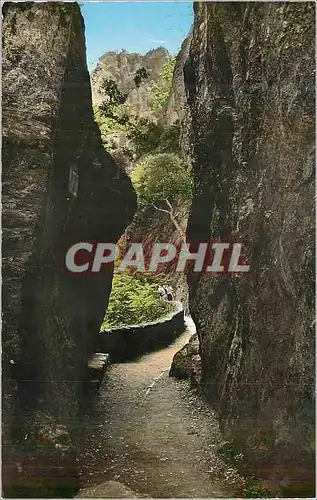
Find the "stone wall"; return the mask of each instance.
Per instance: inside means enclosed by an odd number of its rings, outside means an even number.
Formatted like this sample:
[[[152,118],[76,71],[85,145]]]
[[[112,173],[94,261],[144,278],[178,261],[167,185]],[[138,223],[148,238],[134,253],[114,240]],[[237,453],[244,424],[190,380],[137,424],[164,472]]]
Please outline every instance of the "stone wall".
[[[155,322],[139,325],[132,325],[114,329],[104,330],[97,335],[95,351],[109,353],[112,362],[125,361],[131,360],[143,354],[163,347],[171,343],[179,334],[185,330],[184,314],[184,310],[181,302],[175,302],[176,310],[168,315],[167,317]]]

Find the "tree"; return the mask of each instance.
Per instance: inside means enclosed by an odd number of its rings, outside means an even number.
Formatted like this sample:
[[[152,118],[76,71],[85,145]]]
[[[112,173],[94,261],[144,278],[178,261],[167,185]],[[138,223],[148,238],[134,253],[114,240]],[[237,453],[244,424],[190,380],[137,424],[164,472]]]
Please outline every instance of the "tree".
[[[100,91],[103,93],[106,99],[100,104],[98,111],[101,116],[105,119],[110,119],[116,122],[120,125],[124,125],[128,123],[129,119],[128,115],[122,107],[122,105],[126,103],[129,94],[125,94],[120,91],[115,81],[111,78],[104,78],[102,82]]]
[[[146,118],[131,117],[127,131],[127,136],[134,144],[137,155],[140,156],[151,153],[162,153],[169,152],[173,153],[179,151],[180,124],[177,122],[169,126],[164,125],[161,123],[156,123]]]
[[[172,87],[173,76],[175,64],[175,57],[169,56],[167,60],[164,64],[161,72],[160,79],[153,89],[153,93],[152,110],[158,110],[163,109],[167,106]]]
[[[191,200],[192,194],[192,181],[189,167],[186,164],[177,154],[165,153],[149,156],[138,164],[131,176],[132,181],[138,196],[139,204],[144,206],[149,205],[153,206],[157,210],[167,213],[180,235],[183,241],[185,241],[185,236],[177,220],[178,214],[173,206],[188,206]]]
[[[103,143],[108,149],[112,149],[111,138],[112,133],[120,131],[125,131],[128,139],[133,143],[135,152],[138,157],[151,153],[178,152],[179,148],[180,125],[178,121],[169,126],[163,125],[147,118],[139,117],[129,113],[127,102],[128,95],[121,92],[116,83],[112,78],[104,78],[101,86],[101,90],[105,97],[99,107],[94,106],[94,117],[100,129]],[[138,89],[142,80],[148,77],[145,68],[140,68],[136,73],[134,80]]]
[[[100,129],[103,143],[110,151],[114,146],[111,136],[112,133],[125,130],[127,138],[133,143],[133,149],[138,157],[142,156],[151,152],[161,153],[168,152],[177,152],[179,149],[180,126],[178,122],[170,126],[166,126],[154,120],[137,116],[131,113],[127,102],[129,95],[120,91],[116,82],[111,78],[104,78],[102,82],[100,91],[104,95],[104,99],[100,105],[94,109],[95,119]],[[175,58],[169,57],[163,66],[159,82],[155,85],[153,90],[152,109],[159,110],[163,108],[167,105],[172,86],[173,73],[175,62]],[[136,72],[133,79],[136,89],[140,89],[141,84],[150,77],[145,67],[140,67]]]
[[[105,99],[99,106],[99,112],[103,118],[109,118],[116,121],[121,125],[125,125],[129,123],[130,119],[129,115],[122,109],[122,105],[126,104],[129,94],[121,92],[116,82],[111,78],[104,78],[101,83],[100,92],[104,95]],[[137,89],[139,88],[142,82],[148,78],[148,72],[144,67],[140,67],[136,72],[133,80]]]
[[[134,82],[136,86],[136,88],[139,88],[143,80],[147,79],[149,75],[147,70],[145,70],[147,69],[143,67],[137,70],[134,78]]]

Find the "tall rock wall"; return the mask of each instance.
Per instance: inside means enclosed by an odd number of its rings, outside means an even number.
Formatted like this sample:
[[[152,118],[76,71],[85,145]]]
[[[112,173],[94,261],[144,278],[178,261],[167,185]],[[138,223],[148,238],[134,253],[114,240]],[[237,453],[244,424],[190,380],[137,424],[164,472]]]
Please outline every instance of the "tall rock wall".
[[[183,71],[184,64],[188,56],[188,53],[191,41],[191,30],[189,34],[185,39],[182,44],[179,52],[176,57],[174,70],[173,74],[172,87],[165,115],[165,120],[167,124],[171,125],[178,120],[182,122],[184,118],[185,109],[184,109],[186,100],[185,95],[185,85]]]
[[[93,118],[90,81],[86,63],[83,22],[78,5],[74,3],[5,3],[3,10],[4,21],[3,62],[3,146],[2,169],[3,195],[3,320],[4,444],[4,487],[6,495],[23,496],[70,496],[78,487],[72,436],[76,430],[77,406],[79,400],[87,362],[93,348],[93,338],[98,331],[105,312],[111,287],[112,268],[100,275],[70,275],[65,268],[64,261],[67,248],[77,241],[116,241],[132,218],[136,203],[131,183],[101,146],[100,134]]]
[[[251,271],[242,277],[189,275],[190,307],[199,335],[203,365],[202,384],[205,394],[219,408],[224,433],[260,460],[263,473],[267,477],[281,476],[299,492],[310,491],[314,442],[314,166],[314,22],[314,4],[309,2],[293,3],[223,3],[195,3],[195,18],[192,38],[184,68],[186,93],[185,146],[193,167],[195,193],[188,225],[188,240],[197,242],[218,239],[246,242]]]

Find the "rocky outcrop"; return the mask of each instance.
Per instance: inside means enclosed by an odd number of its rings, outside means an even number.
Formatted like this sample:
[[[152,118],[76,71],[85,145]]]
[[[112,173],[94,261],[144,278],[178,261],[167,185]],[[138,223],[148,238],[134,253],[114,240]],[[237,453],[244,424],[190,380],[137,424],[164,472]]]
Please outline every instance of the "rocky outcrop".
[[[137,151],[133,140],[125,127],[113,121],[111,127],[108,124],[110,120],[99,114],[98,107],[108,99],[102,87],[105,80],[113,80],[119,89],[127,98],[125,103],[120,106],[121,112],[133,122],[137,119],[144,122],[148,121],[154,124],[165,124],[166,106],[159,110],[155,104],[155,96],[158,88],[164,86],[164,80],[162,74],[164,67],[170,57],[168,51],[161,46],[156,49],[150,50],[145,54],[131,53],[124,50],[120,52],[107,52],[100,58],[96,67],[91,73],[92,94],[93,102],[96,112],[97,121],[101,126],[101,132],[102,140],[117,162],[127,173],[131,172],[140,156],[140,152]],[[169,103],[170,113],[174,112],[173,103]],[[141,75],[138,82],[138,75]]]
[[[144,118],[155,119],[157,114],[152,107],[152,94],[153,86],[160,81],[162,69],[164,65],[168,60],[169,54],[166,49],[161,47],[149,51],[144,55],[136,53],[130,53],[124,50],[120,52],[107,52],[100,58],[96,67],[91,74],[91,78],[93,93],[93,103],[98,106],[105,98],[101,91],[101,85],[104,78],[110,78],[114,80],[121,92],[128,95],[128,104],[129,114],[138,116]],[[134,79],[138,70],[143,68],[147,71],[148,77],[142,81],[141,85],[137,89]]]
[[[191,41],[192,33],[190,33],[185,39],[182,44],[179,52],[176,57],[174,70],[173,75],[172,88],[169,99],[167,107],[165,114],[165,122],[170,125],[174,124],[178,119],[181,123],[184,118],[185,109],[186,95],[185,85],[183,71],[184,64],[188,56]]]
[[[268,477],[284,478],[285,492],[290,485],[296,493],[311,494],[314,439],[314,221],[314,5],[310,3],[196,3],[193,34],[184,68],[187,102],[185,147],[193,167],[195,193],[188,225],[188,240],[193,241],[208,241],[219,238],[245,242],[251,269],[245,276],[188,276],[190,291],[190,310],[197,327],[202,357],[202,386],[209,400],[218,407],[224,432],[260,460],[262,473]]]
[[[3,353],[5,461],[4,487],[6,496],[70,496],[76,491],[78,482],[72,434],[76,427],[77,406],[86,372],[87,361],[93,352],[93,339],[103,319],[111,287],[112,268],[97,276],[87,275],[73,276],[66,271],[64,263],[66,248],[78,241],[116,241],[132,218],[136,202],[131,183],[101,146],[100,134],[93,118],[90,81],[86,65],[83,22],[78,5],[74,3],[7,3],[3,6],[4,24],[3,61],[3,151],[2,164],[3,200],[3,327],[2,331]]]
[[[106,371],[109,366],[110,362],[110,355],[106,353],[102,353],[96,352],[88,362],[87,371],[87,379],[86,381],[87,393],[92,392],[98,392],[102,383]]]
[[[190,339],[188,343],[179,351],[174,355],[169,373],[169,376],[174,377],[178,379],[191,379],[194,386],[196,378],[199,386],[199,376],[201,372],[201,358],[199,352],[199,343],[198,334],[193,334]]]

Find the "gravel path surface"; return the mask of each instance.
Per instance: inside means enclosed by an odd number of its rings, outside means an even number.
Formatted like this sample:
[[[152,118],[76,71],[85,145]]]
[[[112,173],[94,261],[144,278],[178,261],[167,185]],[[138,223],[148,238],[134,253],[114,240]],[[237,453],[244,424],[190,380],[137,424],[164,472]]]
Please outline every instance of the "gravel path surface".
[[[140,358],[136,361],[117,364],[110,367],[93,410],[87,412],[85,430],[83,434],[83,448],[80,460],[83,488],[78,496],[85,497],[122,498],[135,497],[167,498],[206,497],[237,497],[242,481],[238,474],[218,457],[216,450],[222,441],[216,417],[206,404],[189,386],[188,382],[175,380],[167,375],[174,354],[187,342],[193,331],[189,329],[168,347]]]

